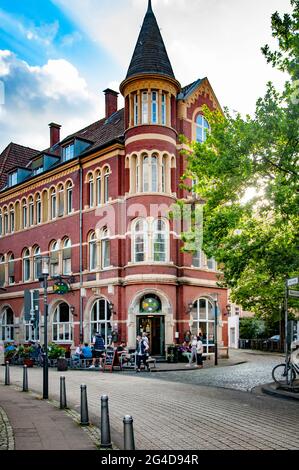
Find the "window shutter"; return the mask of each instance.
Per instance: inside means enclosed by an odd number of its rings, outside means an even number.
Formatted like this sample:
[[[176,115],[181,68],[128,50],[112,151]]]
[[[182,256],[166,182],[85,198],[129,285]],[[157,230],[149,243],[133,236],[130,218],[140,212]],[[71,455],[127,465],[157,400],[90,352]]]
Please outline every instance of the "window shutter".
[[[63,251],[63,258],[64,260],[72,258],[71,257],[71,247],[67,248],[66,247]]]
[[[5,282],[5,264],[0,264],[0,286],[3,286]]]

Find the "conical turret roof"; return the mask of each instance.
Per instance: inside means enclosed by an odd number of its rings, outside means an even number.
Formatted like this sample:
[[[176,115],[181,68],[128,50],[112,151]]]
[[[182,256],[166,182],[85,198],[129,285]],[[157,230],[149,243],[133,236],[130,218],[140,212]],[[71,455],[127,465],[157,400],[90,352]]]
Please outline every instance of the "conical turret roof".
[[[126,78],[127,79],[133,76],[141,74],[159,74],[175,78],[173,71],[164,43],[157,21],[152,9],[151,0],[149,0],[148,9],[146,13],[133,55]]]

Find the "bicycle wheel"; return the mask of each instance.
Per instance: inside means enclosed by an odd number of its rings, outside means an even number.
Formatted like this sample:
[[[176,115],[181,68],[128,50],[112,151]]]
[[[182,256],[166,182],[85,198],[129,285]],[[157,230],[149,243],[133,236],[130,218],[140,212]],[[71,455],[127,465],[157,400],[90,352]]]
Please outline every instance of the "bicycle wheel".
[[[272,372],[272,376],[275,382],[281,385],[289,385],[291,382],[291,376],[293,382],[295,379],[295,371],[291,368],[290,364],[280,364],[275,367],[274,368]]]

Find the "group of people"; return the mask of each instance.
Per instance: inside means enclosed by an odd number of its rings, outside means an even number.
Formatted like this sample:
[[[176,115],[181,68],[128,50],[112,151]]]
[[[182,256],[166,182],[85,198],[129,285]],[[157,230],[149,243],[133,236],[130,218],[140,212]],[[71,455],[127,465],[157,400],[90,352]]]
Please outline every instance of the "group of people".
[[[190,358],[187,367],[191,367],[194,361],[196,367],[202,369],[203,367],[203,343],[202,341],[203,337],[202,330],[199,330],[197,335],[192,334],[190,330],[185,333],[183,347],[186,352],[190,353]]]

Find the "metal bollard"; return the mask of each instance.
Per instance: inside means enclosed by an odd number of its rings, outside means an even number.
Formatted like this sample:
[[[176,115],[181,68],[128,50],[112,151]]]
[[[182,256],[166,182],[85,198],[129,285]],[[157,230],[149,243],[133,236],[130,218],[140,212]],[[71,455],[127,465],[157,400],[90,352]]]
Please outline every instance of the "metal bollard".
[[[89,426],[89,417],[88,410],[87,393],[87,389],[86,385],[81,385],[81,419],[80,424],[83,426]]]
[[[133,419],[130,415],[126,415],[123,420],[124,426],[124,450],[135,450],[134,432],[133,425]]]
[[[5,367],[5,385],[10,385],[10,375],[9,362],[6,362]]]
[[[28,392],[28,369],[26,365],[24,365],[23,368],[23,392]]]
[[[66,391],[65,378],[66,377],[62,376],[60,378],[60,409],[66,409],[67,407]]]
[[[108,401],[109,399],[107,395],[103,395],[102,397],[101,395],[101,443],[100,447],[103,448],[112,448],[111,438],[110,433],[110,425],[109,414]]]

